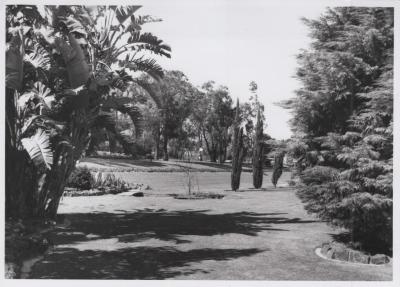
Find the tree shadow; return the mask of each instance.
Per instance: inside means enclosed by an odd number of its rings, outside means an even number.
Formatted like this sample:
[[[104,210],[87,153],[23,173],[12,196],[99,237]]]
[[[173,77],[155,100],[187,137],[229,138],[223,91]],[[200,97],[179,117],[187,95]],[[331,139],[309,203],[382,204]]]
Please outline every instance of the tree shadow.
[[[70,214],[64,215],[70,222],[69,226],[60,226],[51,233],[49,239],[56,247],[34,266],[30,274],[30,278],[97,279],[162,279],[197,273],[207,273],[210,269],[210,262],[203,262],[200,269],[193,268],[191,264],[207,260],[220,261],[249,256],[269,250],[256,248],[234,249],[215,249],[207,248],[187,250],[188,245],[179,245],[191,242],[189,236],[208,236],[228,234],[240,234],[250,236],[256,236],[261,231],[280,232],[287,232],[290,228],[290,224],[307,224],[315,221],[284,217],[288,213],[266,213],[244,212],[217,214],[211,214],[209,210],[198,210],[168,211],[164,209],[146,209],[115,214],[114,213]],[[178,245],[169,248],[167,241]]]
[[[209,236],[233,233],[251,236],[256,236],[258,232],[265,231],[289,231],[283,227],[287,224],[303,224],[316,222],[312,220],[303,220],[299,218],[291,218],[283,217],[284,213],[265,213],[243,212],[219,214],[210,214],[205,210],[201,210],[167,211],[163,209],[158,210],[148,209],[144,209],[129,213],[98,213],[68,214],[68,219],[71,223],[67,230],[64,229],[59,232],[54,232],[50,240],[56,244],[64,244],[76,241],[83,241],[87,240],[84,234],[93,234],[102,239],[113,238],[117,238],[126,242],[130,237],[132,242],[138,240],[138,234],[142,240],[153,238],[166,241],[175,241],[176,244],[189,242],[181,237],[187,235]]]
[[[80,251],[71,248],[59,249],[46,257],[46,261],[33,267],[30,278],[35,279],[142,279],[161,279],[172,278],[181,275],[188,275],[199,272],[204,273],[208,273],[207,264],[204,264],[205,269],[193,268],[189,264],[209,260],[222,261],[247,256],[251,256],[258,253],[266,251],[254,248],[244,249],[195,249],[187,251],[181,251],[171,247],[138,247],[136,248],[127,248],[114,251],[99,251],[95,250],[85,251]]]

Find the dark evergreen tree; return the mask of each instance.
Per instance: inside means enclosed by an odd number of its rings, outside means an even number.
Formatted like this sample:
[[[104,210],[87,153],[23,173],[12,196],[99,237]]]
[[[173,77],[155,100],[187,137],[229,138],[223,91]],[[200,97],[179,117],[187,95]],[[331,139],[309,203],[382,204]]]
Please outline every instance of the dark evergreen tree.
[[[235,191],[239,189],[240,183],[240,179],[242,167],[243,160],[246,154],[246,150],[244,147],[243,137],[244,137],[243,133],[243,129],[240,125],[239,106],[239,100],[237,100],[235,119],[233,125],[233,129],[232,152],[232,160],[231,183],[231,188]]]
[[[254,188],[261,188],[263,180],[263,166],[264,162],[263,157],[264,142],[263,141],[263,122],[260,113],[260,109],[258,109],[257,118],[257,122],[256,126],[254,139],[253,156],[253,184]]]
[[[310,29],[313,41],[311,49],[300,53],[297,77],[302,83],[302,88],[297,91],[297,97],[283,104],[294,112],[292,124],[297,136],[296,143],[292,145],[291,153],[297,160],[297,166],[305,187],[299,191],[299,195],[306,204],[306,209],[337,226],[348,228],[352,236],[352,240],[360,243],[366,249],[377,252],[390,251],[392,244],[392,187],[393,117],[393,8],[368,8],[342,7],[328,10],[317,20],[304,20]]]
[[[285,154],[285,152],[284,151],[280,151],[275,154],[274,159],[273,172],[271,180],[275,188],[277,184],[279,179],[282,174],[283,170],[283,162]]]

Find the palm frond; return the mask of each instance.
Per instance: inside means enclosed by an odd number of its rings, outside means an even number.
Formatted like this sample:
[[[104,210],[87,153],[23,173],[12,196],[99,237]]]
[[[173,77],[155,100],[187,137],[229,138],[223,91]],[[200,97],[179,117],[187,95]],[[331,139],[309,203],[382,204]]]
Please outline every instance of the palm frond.
[[[143,116],[141,111],[138,107],[131,105],[121,105],[117,107],[117,110],[122,113],[125,114],[129,115],[130,118],[135,128],[135,133],[136,137],[142,134],[143,130]]]
[[[94,129],[98,129],[103,128],[105,129],[113,135],[114,135],[116,140],[121,144],[123,148],[125,153],[130,154],[135,157],[135,150],[133,144],[133,142],[126,136],[122,134],[118,131],[116,127],[116,123],[112,113],[105,112],[101,112],[95,119],[93,122],[92,128]]]
[[[127,114],[130,118],[135,128],[136,137],[137,136],[141,134],[143,130],[143,117],[142,113],[139,108],[133,105],[132,103],[132,99],[128,97],[117,97],[115,98],[109,98],[105,100],[102,106],[102,108],[107,109],[112,109],[117,111],[123,114]]]
[[[142,6],[138,6],[110,6],[110,9],[114,10],[116,17],[119,23],[122,24],[136,12]]]
[[[23,146],[29,155],[31,159],[36,166],[41,166],[45,165],[49,170],[53,162],[53,154],[50,142],[50,138],[43,129],[38,129],[35,134],[31,137],[27,138],[23,138],[21,141]]]
[[[132,59],[128,61],[124,61],[120,60],[119,63],[120,66],[123,67],[130,69],[130,70],[135,72],[139,71],[147,73],[149,75],[155,79],[158,80],[162,78],[164,74],[162,67],[158,65],[155,59],[145,59],[143,57],[135,59]]]
[[[141,26],[147,23],[161,22],[162,20],[159,18],[155,18],[149,15],[141,16],[137,16],[133,15],[130,17],[131,19],[129,26],[126,27],[126,31],[130,32],[139,31],[141,30]]]
[[[132,44],[131,49],[136,51],[147,50],[159,55],[165,56],[169,58],[171,57],[170,53],[171,49],[169,45],[165,44],[162,40],[150,33],[140,33],[139,31],[135,31],[131,33],[131,36],[127,39],[128,44]]]
[[[159,109],[162,107],[160,96],[161,98],[161,96],[157,87],[153,84],[148,83],[147,81],[138,79],[134,82],[138,85],[147,92],[147,93],[154,102]]]

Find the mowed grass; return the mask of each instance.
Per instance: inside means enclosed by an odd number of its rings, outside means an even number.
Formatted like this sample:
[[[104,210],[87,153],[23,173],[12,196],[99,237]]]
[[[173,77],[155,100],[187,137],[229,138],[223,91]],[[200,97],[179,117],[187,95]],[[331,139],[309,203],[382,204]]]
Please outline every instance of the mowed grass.
[[[283,186],[290,175],[284,172],[281,182],[282,186],[274,189],[270,183],[270,174],[264,178],[265,190],[251,190],[251,173],[242,173],[242,192],[229,191],[230,172],[200,172],[196,174],[202,192],[220,192],[227,195],[222,199],[184,200],[175,199],[167,194],[186,192],[182,181],[184,177],[183,173],[145,172],[123,172],[115,174],[129,181],[149,184],[153,189],[145,192],[145,197],[139,198],[126,195],[109,195],[94,197],[64,198],[60,208],[61,215],[71,222],[70,226],[57,229],[51,236],[56,247],[33,267],[30,278],[106,279],[211,279],[234,280],[392,280],[392,265],[370,266],[324,260],[315,254],[315,248],[332,239],[332,235],[339,232],[306,213],[294,190]]]

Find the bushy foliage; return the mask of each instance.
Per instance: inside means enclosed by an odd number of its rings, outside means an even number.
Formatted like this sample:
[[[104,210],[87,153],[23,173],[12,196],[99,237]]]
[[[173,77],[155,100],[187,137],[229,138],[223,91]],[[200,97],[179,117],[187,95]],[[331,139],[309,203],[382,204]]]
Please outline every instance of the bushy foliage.
[[[93,178],[91,173],[89,169],[85,167],[76,167],[69,177],[66,183],[67,188],[68,187],[75,188],[81,190],[88,190],[92,188],[93,180]]]
[[[334,181],[339,175],[339,171],[336,169],[331,167],[323,166],[317,166],[309,168],[308,168],[303,171],[301,175],[302,180],[305,184],[309,185],[314,184],[321,184],[325,182]]]
[[[231,140],[232,136],[229,132],[229,129],[232,125],[235,117],[234,110],[232,107],[233,102],[229,91],[226,86],[216,86],[214,81],[210,81],[203,84],[201,88],[202,92],[198,95],[194,104],[196,108],[192,111],[192,119],[199,132],[201,141],[204,141],[204,146],[212,162],[218,161],[223,162],[227,159],[227,148]]]
[[[390,250],[392,243],[392,207],[393,107],[393,8],[365,8],[343,7],[327,10],[319,20],[305,20],[311,31],[311,36],[314,41],[310,50],[302,52],[298,57],[300,66],[296,74],[304,86],[297,92],[297,97],[283,104],[295,112],[292,124],[298,136],[290,148],[290,153],[296,160],[297,169],[305,186],[297,193],[306,204],[306,209],[337,226],[348,228],[352,235],[352,240],[360,243],[366,249],[383,252]]]

